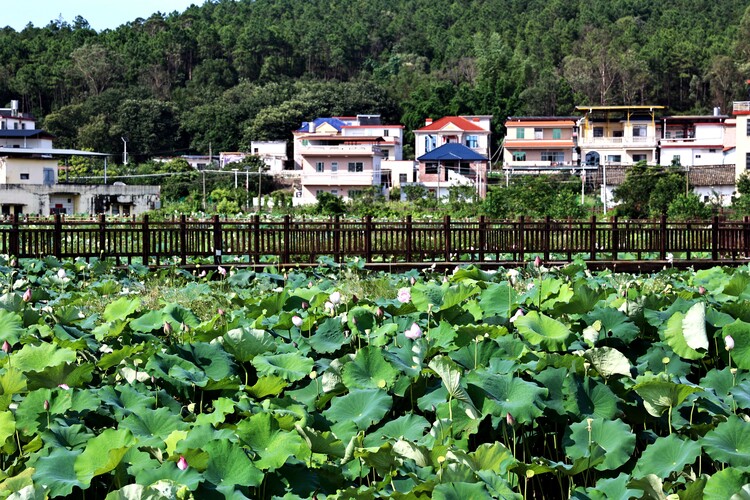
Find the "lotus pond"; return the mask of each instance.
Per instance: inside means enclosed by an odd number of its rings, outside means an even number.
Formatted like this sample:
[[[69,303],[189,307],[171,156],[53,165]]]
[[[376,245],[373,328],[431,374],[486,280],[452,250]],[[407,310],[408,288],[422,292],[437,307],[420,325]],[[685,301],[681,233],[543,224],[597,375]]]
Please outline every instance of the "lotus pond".
[[[536,266],[488,273],[466,266],[445,274],[427,270],[398,274],[367,272],[357,263],[280,273],[271,267],[259,272],[228,267],[213,271],[171,269],[152,274],[139,265],[117,270],[104,261],[27,260],[14,267],[0,256],[0,497],[23,499],[66,497],[124,499],[159,498],[569,498],[726,498],[750,496],[750,270],[747,266],[690,272],[668,269],[653,275],[590,273],[581,262],[557,270]]]

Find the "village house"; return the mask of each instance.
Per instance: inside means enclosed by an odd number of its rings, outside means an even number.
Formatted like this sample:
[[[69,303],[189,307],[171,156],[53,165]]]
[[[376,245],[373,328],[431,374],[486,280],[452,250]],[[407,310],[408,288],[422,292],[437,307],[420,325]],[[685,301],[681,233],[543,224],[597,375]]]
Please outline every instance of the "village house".
[[[382,125],[380,115],[359,115],[355,117],[331,117],[317,118],[310,122],[304,122],[300,128],[294,132],[294,158],[295,168],[302,170],[300,195],[295,204],[306,204],[315,203],[319,193],[325,192],[348,199],[354,198],[367,189],[374,189],[385,195],[387,188],[391,186],[390,170],[385,170],[383,165],[386,160],[401,161],[402,157],[403,125]]]
[[[455,186],[471,185],[479,197],[485,197],[487,189],[487,173],[490,156],[491,115],[468,115],[466,116],[447,116],[434,121],[428,117],[423,127],[413,131],[415,138],[415,155],[419,165],[418,182],[439,198],[447,197],[450,189]]]
[[[58,166],[60,159],[76,156],[99,157],[106,161],[107,154],[67,149],[54,149],[52,135],[36,127],[35,119],[32,115],[20,112],[17,101],[11,101],[11,108],[0,108],[0,213],[4,215],[17,214],[51,215],[56,213],[69,214],[87,213],[92,214],[132,215],[160,207],[160,188],[156,186],[143,186],[129,185],[119,182],[112,185],[62,183],[58,176]]]

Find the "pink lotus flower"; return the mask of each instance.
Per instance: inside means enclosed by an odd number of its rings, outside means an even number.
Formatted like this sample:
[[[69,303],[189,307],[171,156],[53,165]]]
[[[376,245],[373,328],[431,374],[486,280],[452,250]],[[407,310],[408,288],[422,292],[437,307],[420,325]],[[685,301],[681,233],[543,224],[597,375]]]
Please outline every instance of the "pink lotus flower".
[[[524,316],[524,312],[523,309],[519,308],[514,315],[510,318],[510,322],[513,323],[518,319],[523,316]]]
[[[181,455],[177,463],[177,467],[181,470],[186,470],[189,466],[187,461],[184,456]]]
[[[292,322],[297,328],[301,327],[303,323],[303,319],[300,317],[296,315],[292,317]]]
[[[217,311],[217,312],[219,316],[223,316],[225,313],[223,309],[219,308]]]
[[[2,345],[2,350],[7,354],[10,352],[11,348],[11,347],[7,340],[5,340]]]
[[[507,413],[506,416],[506,423],[511,426],[514,425],[515,421],[514,417],[510,414],[512,413]]]
[[[541,266],[542,262],[540,257],[538,256],[536,256],[534,262],[534,267],[538,268]]]
[[[378,307],[376,311],[376,315],[378,318],[382,318],[384,316],[384,312],[382,308]]]
[[[309,308],[309,303],[305,301],[304,300],[301,304],[302,309],[305,310]]]
[[[165,335],[169,335],[172,333],[173,329],[172,325],[167,321],[165,321],[163,325],[163,330]]]
[[[735,343],[733,338],[729,335],[726,335],[724,339],[725,345],[725,349],[728,351],[732,350],[735,346]]]
[[[32,293],[30,288],[23,293],[22,299],[24,302],[28,302],[30,301],[32,297]]]
[[[398,301],[402,303],[409,303],[411,300],[410,288],[403,287],[398,290],[397,297]]]
[[[404,335],[409,339],[414,340],[419,339],[422,335],[422,331],[420,327],[415,323],[413,323],[410,329],[405,331]]]
[[[222,277],[226,276],[227,272],[225,268],[221,266],[218,266],[217,271]]]
[[[704,295],[706,293],[706,289],[702,286],[700,286],[698,290],[699,295]]]
[[[412,276],[410,279],[410,283],[413,287],[416,282],[416,279]]]
[[[60,268],[57,273],[58,278],[62,279],[66,277],[66,273],[64,269]]]
[[[68,385],[63,383],[58,385],[58,388],[60,388],[64,390],[68,390],[71,388]]]

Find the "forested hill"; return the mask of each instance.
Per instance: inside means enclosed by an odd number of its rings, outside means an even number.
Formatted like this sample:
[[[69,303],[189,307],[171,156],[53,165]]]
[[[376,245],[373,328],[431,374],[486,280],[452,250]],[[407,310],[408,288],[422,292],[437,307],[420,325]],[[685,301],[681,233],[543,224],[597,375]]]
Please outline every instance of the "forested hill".
[[[292,129],[314,116],[380,112],[391,123],[403,123],[409,131],[423,123],[424,118],[463,113],[494,115],[496,132],[507,115],[570,114],[577,104],[622,104],[653,103],[667,105],[671,113],[701,113],[719,105],[726,111],[733,99],[745,96],[745,81],[750,75],[750,1],[727,0],[216,0],[176,13],[135,20],[118,28],[97,33],[80,17],[72,24],[52,22],[44,28],[0,29],[0,106],[19,98],[23,110],[45,117],[42,125],[58,136],[57,145],[111,152],[121,150],[123,135],[136,158],[159,154],[247,149],[251,140],[288,138]]]

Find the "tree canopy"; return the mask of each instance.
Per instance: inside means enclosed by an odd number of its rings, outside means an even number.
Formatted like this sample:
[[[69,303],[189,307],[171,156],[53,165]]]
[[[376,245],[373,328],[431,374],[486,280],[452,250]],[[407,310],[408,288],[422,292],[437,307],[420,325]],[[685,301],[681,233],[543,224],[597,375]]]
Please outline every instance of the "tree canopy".
[[[351,0],[345,3],[322,0],[212,0],[183,11],[136,19],[113,30],[96,32],[80,17],[72,24],[54,20],[42,28],[29,26],[19,32],[7,27],[0,29],[0,105],[19,98],[22,110],[41,116],[62,145],[112,153],[121,150],[121,136],[126,135],[135,158],[162,153],[244,149],[255,139],[287,139],[300,121],[331,114],[379,113],[390,123],[403,123],[409,131],[429,117],[462,113],[494,115],[495,141],[502,137],[502,122],[507,115],[569,115],[577,104],[664,104],[675,114],[705,112],[718,105],[725,109],[744,94],[744,80],[750,76],[750,8],[741,0],[695,1],[615,0],[601,3],[581,0],[493,0],[466,2],[443,0]]]

